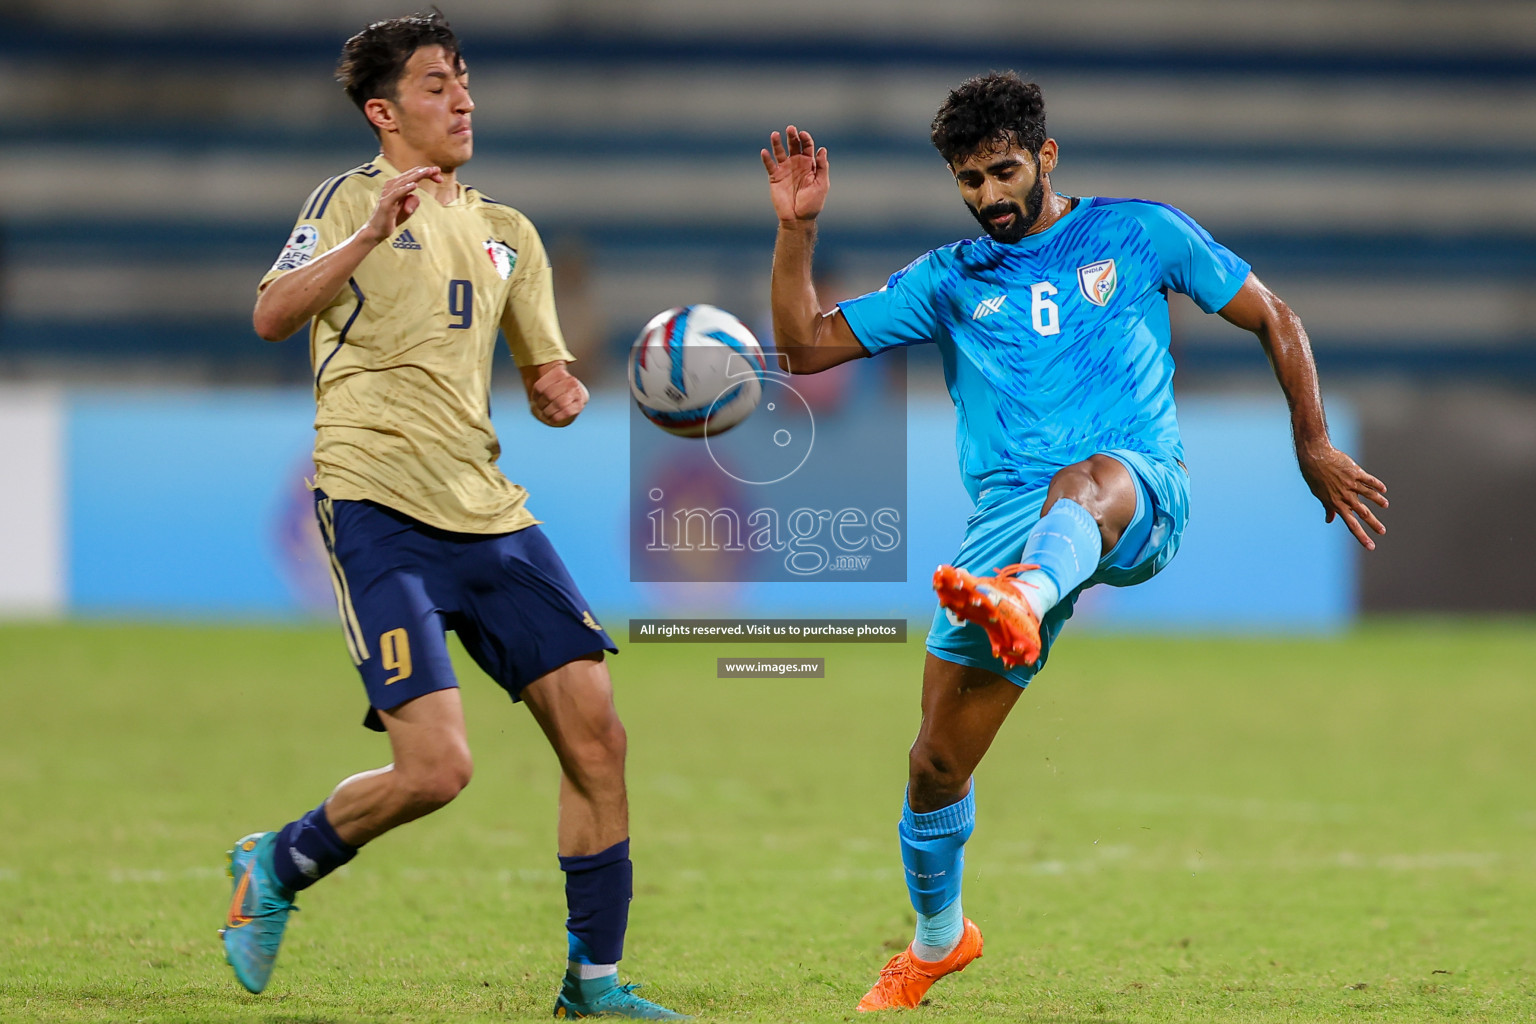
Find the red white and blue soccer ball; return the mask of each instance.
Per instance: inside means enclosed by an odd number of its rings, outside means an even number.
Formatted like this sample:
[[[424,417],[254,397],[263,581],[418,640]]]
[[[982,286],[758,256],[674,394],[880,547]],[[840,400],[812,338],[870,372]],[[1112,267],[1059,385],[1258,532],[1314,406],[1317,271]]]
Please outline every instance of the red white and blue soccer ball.
[[[628,367],[630,390],[645,417],[671,434],[689,437],[714,436],[742,422],[758,406],[768,365],[762,348],[750,330],[732,314],[711,305],[697,304],[665,310],[648,322],[631,347]]]

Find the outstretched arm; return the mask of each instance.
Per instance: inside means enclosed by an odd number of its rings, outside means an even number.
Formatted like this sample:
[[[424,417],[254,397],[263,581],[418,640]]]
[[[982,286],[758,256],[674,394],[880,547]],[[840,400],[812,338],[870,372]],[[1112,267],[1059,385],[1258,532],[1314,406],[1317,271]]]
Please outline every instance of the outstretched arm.
[[[1325,509],[1327,522],[1341,516],[1358,542],[1369,551],[1376,546],[1366,528],[1381,536],[1386,530],[1366,501],[1386,510],[1385,484],[1358,466],[1350,456],[1334,447],[1329,438],[1314,360],[1307,335],[1297,315],[1251,272],[1239,292],[1219,313],[1230,322],[1255,334],[1262,344],[1290,408],[1294,444],[1300,470],[1309,487]]]
[[[779,221],[771,279],[771,303],[775,348],[785,356],[790,373],[814,373],[867,354],[838,309],[823,314],[813,285],[812,260],[816,235],[816,219],[825,204],[829,185],[829,166],[826,148],[817,149],[810,134],[789,126],[783,135],[771,133],[771,148],[760,151],[768,175],[772,202]]]

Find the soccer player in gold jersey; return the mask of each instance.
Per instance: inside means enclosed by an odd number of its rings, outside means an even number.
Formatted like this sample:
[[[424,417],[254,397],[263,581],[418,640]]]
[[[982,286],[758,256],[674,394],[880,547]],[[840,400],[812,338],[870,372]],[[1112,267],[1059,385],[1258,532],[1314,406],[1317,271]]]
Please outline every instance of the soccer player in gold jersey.
[[[280,829],[246,836],[230,852],[234,892],[223,937],[227,958],[244,987],[259,993],[269,979],[295,894],[351,859],[362,845],[451,801],[470,779],[471,763],[460,699],[445,643],[445,630],[453,629],[477,663],[535,716],[562,765],[557,843],[567,892],[568,969],[555,1005],[555,1016],[609,1015],[645,1019],[683,1019],[616,982],[632,888],[624,768],[626,736],[615,710],[604,652],[615,650],[525,505],[527,493],[502,475],[489,412],[489,371],[499,328],[519,366],[533,416],[550,427],[564,427],[583,411],[588,392],[572,373],[555,312],[548,259],[528,219],[459,181],[457,171],[472,156],[472,101],[458,41],[439,12],[372,24],[345,44],[337,77],[377,134],[382,154],[318,187],[305,202],[293,233],[261,285],[252,321],[261,338],[280,341],[308,322],[317,403],[315,455],[317,514],[328,552],[346,643],[369,694],[368,726],[388,732],[393,763],[349,777],[318,807]]]

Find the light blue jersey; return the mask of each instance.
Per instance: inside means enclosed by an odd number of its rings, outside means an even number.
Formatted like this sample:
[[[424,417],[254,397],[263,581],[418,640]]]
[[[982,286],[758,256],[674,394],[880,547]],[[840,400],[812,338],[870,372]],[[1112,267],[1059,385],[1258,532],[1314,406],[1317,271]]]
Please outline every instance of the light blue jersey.
[[[1173,395],[1167,290],[1186,293],[1207,313],[1222,309],[1239,291],[1251,268],[1177,208],[1135,199],[1083,198],[1049,229],[1008,245],[983,237],[934,249],[891,277],[885,289],[838,304],[857,338],[871,354],[899,346],[934,342],[940,348],[948,389],[957,409],[957,447],[963,482],[974,501],[993,489],[1031,485],[1100,451],[1126,450],[1164,459],[1183,460]]]

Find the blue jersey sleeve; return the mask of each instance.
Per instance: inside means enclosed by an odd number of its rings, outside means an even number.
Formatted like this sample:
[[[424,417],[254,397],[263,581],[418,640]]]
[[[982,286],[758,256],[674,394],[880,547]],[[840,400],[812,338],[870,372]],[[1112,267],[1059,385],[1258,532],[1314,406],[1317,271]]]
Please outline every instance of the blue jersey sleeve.
[[[1165,204],[1142,201],[1122,203],[1121,208],[1139,221],[1149,236],[1162,264],[1164,286],[1187,295],[1206,313],[1217,312],[1229,302],[1241,288],[1251,269],[1250,265],[1218,242],[1200,225],[1181,211]]]
[[[890,348],[933,342],[938,330],[937,295],[940,266],[939,254],[935,251],[925,254],[892,276],[883,289],[837,304],[862,346],[872,355]]]

